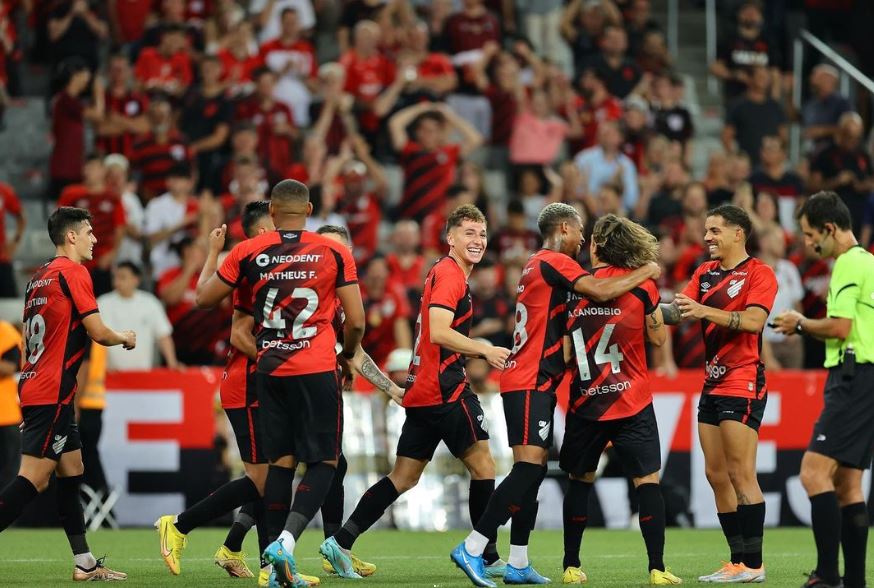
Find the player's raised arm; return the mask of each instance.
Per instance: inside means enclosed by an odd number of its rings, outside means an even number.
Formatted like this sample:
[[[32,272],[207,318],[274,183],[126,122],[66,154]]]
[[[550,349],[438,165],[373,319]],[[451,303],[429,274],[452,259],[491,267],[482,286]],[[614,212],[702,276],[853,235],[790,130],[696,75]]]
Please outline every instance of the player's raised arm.
[[[117,331],[107,327],[98,313],[93,313],[83,317],[82,322],[90,338],[101,345],[108,347],[119,345],[123,345],[126,350],[134,349],[136,345],[136,334],[133,330]]]
[[[224,246],[227,225],[223,225],[210,232],[208,243],[208,255],[197,282],[196,291],[196,305],[201,308],[213,308],[233,291],[233,287],[217,274],[218,256]],[[226,265],[231,271],[238,273],[238,269],[233,262],[235,257],[229,256]]]
[[[510,353],[508,349],[476,341],[465,336],[452,328],[452,322],[454,318],[454,313],[446,308],[433,306],[428,309],[430,325],[430,342],[454,352],[469,356],[479,356],[485,358],[492,367],[499,369],[504,369],[504,365]]]
[[[653,262],[649,262],[627,274],[608,278],[597,278],[591,275],[585,276],[577,281],[574,286],[574,291],[596,302],[605,302],[616,298],[639,286],[649,279],[657,279],[661,274],[660,266]]]

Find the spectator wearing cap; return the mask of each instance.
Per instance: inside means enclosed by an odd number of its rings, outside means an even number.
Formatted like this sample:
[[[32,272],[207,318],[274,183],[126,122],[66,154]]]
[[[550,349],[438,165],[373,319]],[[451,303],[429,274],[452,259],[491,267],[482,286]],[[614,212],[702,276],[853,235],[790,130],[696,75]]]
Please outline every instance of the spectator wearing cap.
[[[204,37],[201,23],[190,17],[188,7],[196,3],[185,0],[161,0],[155,3],[159,8],[157,21],[147,28],[142,38],[142,45],[146,47],[154,47],[159,45],[164,31],[170,29],[178,29],[185,38],[185,46],[188,50],[198,53],[202,53],[204,49]]]
[[[652,132],[648,122],[650,113],[648,103],[638,96],[633,95],[625,100],[625,111],[622,121],[622,125],[624,133],[624,140],[621,151],[632,160],[639,175],[645,173],[645,150]]]
[[[570,45],[573,57],[575,79],[579,78],[591,57],[599,52],[598,42],[602,37],[607,26],[619,26],[622,21],[622,15],[613,3],[608,0],[572,0],[565,7],[560,27],[561,34]]]
[[[409,321],[412,314],[405,293],[401,287],[390,279],[389,267],[384,257],[377,254],[365,264],[361,286],[367,327],[362,346],[378,365],[384,363],[392,350],[398,348],[409,348],[413,345]]]
[[[167,316],[173,328],[173,340],[178,361],[187,365],[221,365],[226,358],[233,309],[229,299],[225,299],[218,307],[206,310],[196,306],[196,290],[198,278],[205,261],[205,250],[188,235],[183,235],[173,242],[173,255],[181,262],[162,271],[156,283],[156,294],[165,306]]]
[[[292,10],[297,14],[299,28],[306,36],[316,26],[316,19],[311,0],[252,0],[249,5],[249,13],[255,15],[255,22],[259,32],[259,40],[262,45],[281,35],[284,15],[287,10]]]
[[[473,304],[473,313],[470,332],[471,337],[478,337],[486,339],[490,344],[507,347],[513,345],[510,335],[512,328],[509,323],[512,322],[513,312],[509,302],[500,287],[498,267],[490,260],[486,259],[476,265],[470,277],[470,286]]]
[[[648,78],[644,77],[637,63],[627,55],[628,43],[626,31],[619,26],[607,26],[599,43],[600,52],[589,57],[584,64],[584,69],[594,69],[605,82],[608,91],[619,99],[623,99],[633,92],[643,94]]]
[[[683,148],[684,159],[688,159],[688,147],[694,134],[694,125],[690,111],[682,103],[684,88],[683,80],[675,74],[665,73],[654,78],[652,85],[652,106],[653,126],[656,133],[665,137],[670,141],[681,144]]]
[[[262,44],[260,54],[265,66],[276,74],[276,85],[274,89],[274,97],[289,107],[293,115],[295,126],[306,127],[310,124],[310,111],[311,93],[315,86],[318,63],[314,49],[311,43],[303,37],[299,15],[295,9],[285,8],[282,13],[280,33],[278,37]]]
[[[508,259],[525,259],[540,247],[541,241],[539,233],[529,228],[525,207],[521,200],[515,199],[507,203],[506,222],[491,238],[488,243],[489,249],[493,251],[502,262]]]
[[[190,159],[186,139],[176,128],[172,108],[167,98],[161,95],[156,95],[151,98],[147,113],[150,131],[134,143],[131,159],[131,166],[139,177],[141,195],[145,202],[167,190],[167,172],[179,164],[189,165]]]
[[[582,96],[575,108],[565,107],[564,117],[570,120],[576,117],[581,128],[581,136],[577,139],[571,139],[569,147],[571,152],[577,152],[592,147],[597,144],[599,129],[600,125],[609,121],[618,121],[623,117],[623,103],[610,93],[604,80],[599,72],[593,69],[586,69],[580,79],[580,88],[582,92]]]
[[[340,63],[346,71],[344,90],[354,97],[359,129],[372,143],[379,128],[381,117],[385,115],[392,106],[391,99],[392,94],[386,91],[394,82],[397,74],[395,62],[382,54],[378,49],[380,28],[374,21],[365,20],[356,24],[354,30],[353,47],[341,56]],[[382,93],[387,96],[380,100]]]
[[[62,63],[58,73],[64,88],[53,97],[51,105],[51,130],[53,142],[49,163],[50,182],[47,197],[51,201],[55,201],[65,186],[81,181],[85,159],[85,121],[98,122],[103,118],[104,108],[102,82],[98,78],[94,80],[91,105],[86,106],[81,99],[91,80],[91,74],[85,62],[78,58],[74,57]]]
[[[299,136],[292,111],[288,105],[275,98],[276,75],[270,68],[261,68],[254,73],[256,91],[249,99],[241,102],[237,106],[236,117],[239,122],[237,132],[248,132],[251,124],[257,133],[257,155],[266,167],[271,178],[282,178],[293,161],[293,142]]]
[[[100,236],[94,246],[92,259],[83,263],[91,275],[96,297],[111,290],[111,268],[115,260],[118,248],[125,231],[126,222],[124,209],[120,193],[112,189],[106,182],[106,169],[101,156],[92,153],[87,159],[83,168],[83,183],[67,186],[60,195],[57,206],[72,206],[89,210],[92,216],[91,224],[95,234]]]
[[[135,66],[135,75],[138,81],[146,91],[159,91],[171,96],[180,97],[185,93],[192,81],[192,64],[185,35],[185,30],[181,25],[173,24],[162,28],[160,34],[160,41],[156,47],[145,47],[140,53]]]
[[[405,288],[411,299],[415,299],[421,288],[424,277],[425,260],[420,251],[421,234],[418,223],[411,220],[402,220],[395,223],[389,241],[392,248],[386,257],[392,279]]]
[[[23,237],[27,222],[25,213],[20,201],[13,187],[8,183],[0,182],[0,221],[0,298],[14,298],[18,296],[12,261]],[[6,224],[6,215],[15,218],[15,231],[11,239],[7,239]]]
[[[587,194],[597,194],[604,184],[621,181],[623,192],[623,203],[627,211],[634,211],[639,199],[639,190],[635,165],[621,150],[624,139],[623,134],[617,123],[611,121],[599,124],[598,137],[598,145],[584,150],[577,154],[574,161],[581,172],[588,180]]]
[[[233,117],[233,104],[225,97],[224,86],[221,82],[221,64],[215,56],[205,56],[201,62],[200,69],[200,84],[187,93],[183,99],[180,120],[180,129],[186,136],[189,142],[188,147],[189,156],[193,158],[197,166],[198,182],[198,190],[208,189],[217,194],[222,188],[221,179],[222,160]]]
[[[226,37],[222,47],[218,51],[216,55],[222,65],[221,81],[226,85],[229,97],[238,97],[247,96],[255,90],[254,74],[262,65],[262,60],[252,32],[252,24],[248,21],[242,20],[232,25]]]
[[[722,143],[727,152],[733,152],[736,148],[750,156],[753,166],[758,165],[763,138],[767,136],[779,136],[782,141],[786,141],[788,137],[787,119],[783,107],[768,94],[771,77],[767,69],[763,67],[752,67],[749,74],[747,88],[744,96],[736,100],[728,111],[722,135]]]
[[[809,84],[811,95],[803,105],[801,116],[804,138],[812,142],[814,155],[833,144],[839,119],[845,113],[853,110],[847,98],[838,93],[839,74],[836,68],[825,63],[815,66],[810,75]]]
[[[75,57],[84,61],[90,71],[96,71],[99,64],[98,52],[101,42],[108,37],[109,29],[106,23],[99,16],[96,9],[87,0],[61,0],[53,5],[48,20],[48,36],[50,42],[53,70],[64,60]]]
[[[200,217],[200,205],[193,193],[194,183],[190,166],[181,162],[167,172],[167,192],[149,201],[145,210],[145,219],[144,232],[151,246],[150,259],[153,276],[158,278],[167,270],[180,264],[180,258],[171,247],[171,242],[186,236],[196,234]]]
[[[121,154],[127,157],[131,156],[135,139],[149,131],[147,114],[148,100],[147,96],[134,88],[130,64],[126,56],[119,54],[111,56],[108,67],[108,85],[104,94],[105,114],[96,127],[97,148],[104,154]]]
[[[794,232],[796,225],[794,215],[799,199],[803,196],[805,187],[802,177],[787,165],[787,157],[783,143],[778,136],[767,136],[762,139],[760,158],[760,165],[752,174],[749,179],[755,193],[768,192],[776,196],[778,205],[780,222],[787,231]]]
[[[128,160],[121,154],[111,154],[104,159],[104,165],[106,169],[106,184],[111,191],[120,194],[125,216],[125,230],[116,254],[116,262],[128,261],[138,265],[143,264],[143,232],[145,212],[141,201],[135,190],[136,184],[130,181],[128,176],[129,164]]]

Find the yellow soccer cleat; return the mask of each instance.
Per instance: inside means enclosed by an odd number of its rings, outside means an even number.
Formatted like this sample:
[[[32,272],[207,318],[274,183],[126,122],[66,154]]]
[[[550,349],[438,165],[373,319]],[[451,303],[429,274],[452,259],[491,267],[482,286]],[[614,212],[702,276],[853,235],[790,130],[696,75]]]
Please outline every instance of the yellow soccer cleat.
[[[650,585],[678,585],[683,583],[681,579],[673,574],[668,568],[664,571],[653,569],[650,573]]]
[[[160,553],[165,563],[172,574],[179,575],[181,571],[181,559],[182,553],[187,543],[187,537],[184,533],[179,532],[174,523],[174,515],[164,515],[157,520],[154,525],[159,534],[160,544]]]
[[[215,564],[225,570],[230,577],[243,578],[251,578],[255,576],[248,567],[245,561],[246,555],[242,552],[233,552],[223,544],[217,551],[214,556],[214,560]]]
[[[259,588],[265,587],[269,586],[270,577],[272,569],[270,565],[260,569],[258,580],[258,584]]]
[[[97,559],[95,567],[89,570],[85,570],[77,566],[74,567],[73,580],[78,582],[85,581],[122,581],[127,580],[127,573],[115,571],[104,566],[105,557]]]
[[[320,586],[320,578],[313,576],[306,575],[299,572],[298,571],[297,576],[304,581],[310,586]]]
[[[580,567],[569,567],[564,570],[562,581],[563,584],[583,584],[587,583],[587,577]]]
[[[369,576],[375,573],[377,569],[375,564],[363,561],[357,556],[351,553],[352,565],[353,570],[359,575],[363,577]],[[336,573],[329,561],[323,557],[322,560],[322,567],[325,572],[330,574],[335,575]]]

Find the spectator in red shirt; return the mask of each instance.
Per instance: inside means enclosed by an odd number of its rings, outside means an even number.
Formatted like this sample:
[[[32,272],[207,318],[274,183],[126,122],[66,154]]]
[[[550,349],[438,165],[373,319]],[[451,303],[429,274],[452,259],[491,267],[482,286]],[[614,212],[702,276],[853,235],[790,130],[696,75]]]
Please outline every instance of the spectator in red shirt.
[[[415,221],[409,220],[402,220],[395,223],[390,240],[391,246],[391,251],[386,257],[392,279],[404,287],[413,298],[420,293],[425,269],[425,260],[419,249],[421,237],[419,225]]]
[[[391,351],[397,348],[412,348],[412,336],[409,323],[411,312],[404,292],[399,286],[390,281],[389,265],[383,256],[374,256],[366,266],[362,282],[362,291],[367,327],[362,346],[378,365],[382,365]]]
[[[107,0],[107,10],[112,38],[115,44],[120,46],[139,41],[144,35],[146,22],[148,21],[154,2],[153,0]]]
[[[284,177],[286,171],[293,162],[293,142],[299,136],[291,109],[284,103],[275,99],[276,74],[268,68],[261,68],[254,73],[256,92],[252,97],[238,105],[236,116],[238,120],[250,121],[256,127],[258,138],[258,157],[266,167],[271,178],[276,179]]]
[[[84,184],[71,185],[65,188],[58,201],[58,206],[72,206],[89,210],[92,215],[91,223],[96,235],[100,235],[94,247],[92,260],[84,263],[91,273],[95,295],[99,296],[112,290],[112,281],[111,268],[126,227],[126,219],[121,195],[108,187],[106,183],[106,169],[101,156],[93,154],[88,157],[83,169]]]
[[[133,88],[130,65],[126,56],[118,54],[111,57],[108,68],[108,86],[105,92],[105,115],[97,126],[97,148],[105,154],[119,153],[129,158],[131,156],[134,142],[138,136],[147,133],[149,129],[146,113],[148,100],[146,96]]]
[[[170,169],[180,163],[188,164],[190,160],[186,141],[175,127],[171,106],[165,97],[159,95],[153,97],[149,105],[148,116],[151,131],[135,142],[130,162],[132,167],[138,174],[141,187],[141,195],[146,202],[167,190],[166,175]]]
[[[355,110],[358,114],[358,121],[361,131],[372,144],[380,123],[380,117],[389,110],[383,106],[378,112],[375,105],[380,96],[394,81],[396,74],[394,62],[378,51],[380,27],[372,21],[361,21],[354,28],[354,46],[342,56],[340,62],[346,71],[346,81],[345,88],[355,99]]]
[[[404,172],[404,189],[398,212],[399,217],[420,220],[443,204],[446,191],[455,180],[457,162],[482,145],[483,139],[480,133],[444,103],[419,103],[397,113],[388,121],[393,146],[400,155],[400,162]],[[458,131],[463,138],[460,144],[448,143],[447,132],[450,128]],[[408,125],[412,127],[413,141],[409,139],[407,132]]]
[[[565,114],[569,117],[577,116],[582,129],[581,139],[570,141],[569,152],[575,153],[593,146],[597,144],[598,131],[601,123],[609,121],[617,121],[621,119],[623,114],[623,107],[621,102],[609,92],[603,78],[596,70],[588,69],[583,74],[580,80],[583,100],[579,109]]]
[[[540,234],[529,228],[524,204],[519,200],[511,200],[507,206],[507,220],[505,226],[498,231],[489,241],[488,247],[497,254],[499,260],[518,259],[524,260],[540,247]]]
[[[256,48],[251,23],[243,20],[233,25],[226,37],[224,47],[218,51],[217,56],[222,65],[222,82],[226,84],[229,97],[246,96],[255,89],[254,74],[257,69],[263,65],[260,53]]]
[[[288,7],[281,14],[281,33],[279,37],[262,45],[260,55],[265,65],[278,75],[274,95],[277,100],[287,105],[293,113],[296,127],[309,127],[309,111],[312,90],[314,91],[318,64],[313,46],[303,38],[297,11]]]
[[[244,241],[246,237],[242,225],[242,213],[247,203],[267,199],[268,184],[264,179],[264,172],[258,164],[257,159],[244,156],[240,156],[233,161],[233,176],[228,186],[228,190],[217,199],[221,209],[221,216],[228,228],[227,233],[229,238],[235,242]]]
[[[108,26],[100,17],[95,9],[90,6],[88,0],[61,0],[53,5],[48,22],[48,32],[53,69],[63,60],[75,57],[82,59],[87,65],[89,70],[93,72],[98,68],[99,62],[98,50],[102,41],[108,37]]]
[[[0,298],[18,298],[12,261],[23,236],[26,225],[26,217],[20,201],[12,186],[4,182],[0,182]],[[15,232],[11,240],[7,240],[6,227],[6,215],[15,217],[16,227]]]
[[[99,78],[95,79],[93,86],[92,104],[86,107],[80,98],[87,88],[91,78],[91,74],[85,62],[78,58],[74,57],[60,65],[59,76],[63,81],[64,87],[53,99],[51,107],[53,147],[49,162],[50,180],[48,199],[54,202],[65,186],[81,181],[84,163],[85,145],[85,120],[98,123],[104,116],[103,87]]]
[[[462,0],[463,9],[451,15],[447,21],[445,28],[450,50],[453,56],[453,60],[456,65],[462,65],[469,60],[473,60],[477,57],[467,52],[480,52],[486,43],[490,41],[500,44],[501,40],[501,29],[497,18],[486,9],[483,0]]]
[[[4,2],[0,6],[0,129],[2,129],[4,112],[8,102],[8,98],[7,85],[9,81],[9,74],[8,69],[12,61],[16,61],[20,59],[20,53],[16,56],[16,33],[11,14],[15,8],[13,4]]]
[[[146,90],[159,90],[169,95],[179,97],[183,95],[192,81],[192,66],[185,36],[185,29],[179,25],[169,25],[162,30],[160,37],[160,42],[157,47],[146,47],[140,52],[135,69],[136,78]]]

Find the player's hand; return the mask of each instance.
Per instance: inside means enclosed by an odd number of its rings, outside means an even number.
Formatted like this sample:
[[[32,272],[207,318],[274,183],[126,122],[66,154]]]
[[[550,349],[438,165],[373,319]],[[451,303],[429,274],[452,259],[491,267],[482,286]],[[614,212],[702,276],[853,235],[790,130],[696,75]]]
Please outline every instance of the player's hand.
[[[122,339],[122,344],[123,348],[127,350],[133,350],[136,346],[136,334],[133,330],[121,331]]]
[[[680,310],[681,316],[684,320],[689,319],[700,319],[704,318],[707,311],[706,307],[702,305],[683,294],[677,294],[675,300]]]
[[[214,229],[210,232],[208,240],[209,252],[216,255],[222,251],[224,247],[227,230],[227,225],[222,223],[221,227]]]
[[[402,388],[396,384],[392,383],[391,388],[387,392],[388,395],[397,405],[402,406],[403,398],[406,392],[405,388]]]
[[[506,348],[494,346],[490,346],[485,353],[485,359],[493,368],[501,370],[505,369],[505,364],[510,354],[510,350]]]
[[[345,358],[341,352],[337,357],[338,364],[341,370],[342,389],[345,391],[351,391],[352,384],[354,376],[354,369],[351,360]]]
[[[662,268],[660,264],[651,261],[647,263],[644,267],[646,267],[650,272],[650,279],[656,280],[660,278],[662,272]]]
[[[774,318],[772,324],[775,331],[781,334],[790,336],[796,334],[795,328],[799,321],[805,318],[802,314],[794,310],[787,310],[780,314]]]

